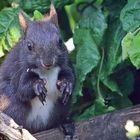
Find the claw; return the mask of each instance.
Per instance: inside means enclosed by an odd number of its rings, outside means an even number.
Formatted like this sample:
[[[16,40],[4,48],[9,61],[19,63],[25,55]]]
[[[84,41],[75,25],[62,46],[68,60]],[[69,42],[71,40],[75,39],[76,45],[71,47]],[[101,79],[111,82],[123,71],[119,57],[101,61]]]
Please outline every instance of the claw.
[[[44,106],[44,102],[41,96],[38,96],[39,99]]]
[[[62,102],[65,106],[69,100],[70,97],[72,93],[72,83],[66,81],[68,80],[64,79],[62,81],[58,81],[57,84],[58,90],[60,91],[62,99]]]
[[[34,90],[39,99],[44,106],[44,103],[46,100],[45,101],[47,90],[45,87],[46,82],[45,82],[42,80],[37,80],[34,85]]]
[[[47,93],[47,89],[43,86],[42,91],[44,92],[42,93]],[[45,95],[46,97],[46,94]]]

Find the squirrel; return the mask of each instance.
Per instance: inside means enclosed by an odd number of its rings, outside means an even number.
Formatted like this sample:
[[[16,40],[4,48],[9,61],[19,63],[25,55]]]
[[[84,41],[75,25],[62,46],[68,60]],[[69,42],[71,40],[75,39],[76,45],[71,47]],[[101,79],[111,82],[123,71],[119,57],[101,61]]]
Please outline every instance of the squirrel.
[[[64,44],[60,33],[57,14],[55,8],[51,3],[49,15],[45,15],[41,21],[29,21],[25,16],[23,12],[19,12],[19,21],[21,28],[23,32],[22,36],[19,41],[7,56],[0,68],[0,111],[2,111],[13,118],[15,122],[22,126],[28,130],[32,133],[34,133],[45,130],[50,128],[55,127],[63,123],[67,117],[73,91],[75,83],[75,75],[71,64],[68,56],[68,52]]]

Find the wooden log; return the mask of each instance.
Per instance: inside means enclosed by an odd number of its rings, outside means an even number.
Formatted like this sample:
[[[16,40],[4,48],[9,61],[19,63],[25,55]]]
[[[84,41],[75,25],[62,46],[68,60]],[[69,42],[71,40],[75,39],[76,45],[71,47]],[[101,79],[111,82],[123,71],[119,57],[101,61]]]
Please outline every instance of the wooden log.
[[[1,112],[0,113],[0,140],[38,140],[32,136],[27,130],[20,128],[20,126],[14,122],[14,120],[5,114]]]
[[[126,131],[125,132],[124,125],[125,125],[127,120],[133,120],[136,124],[140,126],[140,105],[139,105],[132,107],[118,111],[111,113],[110,113],[95,117],[86,121],[80,122],[76,124],[76,130],[75,135],[73,139],[76,140],[128,140],[125,135]],[[51,130],[41,132],[33,135],[39,140],[63,140],[64,138],[63,134],[58,130],[60,129],[53,129]]]
[[[127,140],[126,135],[125,137],[126,130],[125,132],[124,126],[127,120],[132,120],[138,125],[140,125],[140,105],[138,105],[133,107],[121,110],[116,112],[110,113],[95,117],[86,121],[80,122],[76,124],[76,131],[74,136],[74,140]],[[18,129],[19,127],[11,118],[1,112],[0,113],[0,136],[5,136],[5,139],[8,140],[36,140],[27,130],[23,129],[22,130],[22,131]],[[33,135],[39,140],[63,140],[64,138],[63,133],[58,129],[51,129],[53,130],[44,131]]]

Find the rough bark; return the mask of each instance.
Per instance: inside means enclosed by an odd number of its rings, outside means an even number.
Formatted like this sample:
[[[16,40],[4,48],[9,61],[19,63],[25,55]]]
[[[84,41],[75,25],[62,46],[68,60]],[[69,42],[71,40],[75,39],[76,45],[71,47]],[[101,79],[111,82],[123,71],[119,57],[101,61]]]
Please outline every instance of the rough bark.
[[[74,140],[127,140],[126,135],[125,137],[126,130],[125,132],[124,126],[127,120],[133,120],[136,124],[140,126],[140,105],[138,105],[133,107],[121,110],[116,112],[110,113],[95,117],[86,121],[80,122],[76,124],[76,130],[74,138]],[[11,118],[4,114],[0,112],[0,136],[7,136],[5,137],[10,139],[8,140],[36,140],[36,139],[31,136],[27,130],[24,129],[23,128],[21,132],[21,128],[19,131],[19,127]],[[34,134],[34,137],[35,137],[39,140],[63,140],[64,138],[63,133],[57,128],[58,129],[54,129]],[[25,137],[26,135],[26,139]]]
[[[0,140],[36,140],[36,138],[35,138],[26,130],[21,128],[21,126],[20,126],[14,122],[14,120],[5,114],[1,112],[0,113]]]
[[[127,120],[132,120],[137,124],[140,126],[140,105],[138,105],[133,107],[121,110],[116,112],[105,114],[100,116],[94,117],[91,119],[86,121],[80,122],[76,124],[76,130],[74,138],[74,140],[128,140],[125,135],[126,131],[125,132],[124,126]],[[64,138],[63,134],[61,133],[59,129],[54,129],[50,130],[35,134],[34,136],[39,140],[63,140]]]

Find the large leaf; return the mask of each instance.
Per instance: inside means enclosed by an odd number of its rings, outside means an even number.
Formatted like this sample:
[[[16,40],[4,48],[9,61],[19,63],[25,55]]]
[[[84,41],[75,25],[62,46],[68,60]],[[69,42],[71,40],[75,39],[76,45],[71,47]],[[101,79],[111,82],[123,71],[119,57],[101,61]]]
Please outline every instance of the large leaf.
[[[83,113],[79,114],[78,115],[77,117],[76,115],[74,119],[78,121],[84,120],[91,117],[102,114],[102,113],[111,112],[115,110],[115,108],[114,107],[105,105],[104,100],[100,98],[97,98],[95,101],[94,105],[91,105],[89,108],[85,109]]]
[[[122,51],[123,57],[123,59],[125,59],[129,58],[134,66],[138,69],[139,67],[140,69],[140,29],[137,29],[136,31],[132,33],[133,32],[130,32],[126,35],[122,41],[122,47],[123,53]]]
[[[91,3],[89,4],[93,3],[97,5],[101,5],[104,0],[93,0],[95,1],[91,0],[75,0],[75,3],[78,4],[82,4]]]
[[[92,71],[92,69],[96,67],[99,62],[100,58],[100,55],[98,50],[91,33],[90,30],[86,29],[77,29],[75,32],[75,44],[77,47],[76,61],[77,77],[76,96],[77,94],[82,96],[82,90],[83,82],[85,79],[87,74]],[[84,33],[84,37],[83,35]]]
[[[34,12],[34,16],[33,17],[35,21],[41,21],[43,18],[42,12],[41,14],[38,10],[35,10]]]
[[[105,55],[102,72],[100,76],[100,79],[103,84],[108,88],[110,94],[116,94],[119,96],[123,97],[123,93],[124,94],[121,90],[119,84],[113,76],[113,72],[114,74],[116,72],[119,65],[123,65],[122,57],[122,53],[121,42],[125,34],[125,32],[122,28],[121,22],[120,21],[119,16],[121,9],[125,3],[126,2],[118,0],[116,1],[111,1],[107,3],[107,0],[105,4],[108,8],[110,12],[109,15],[110,19],[109,17],[108,24],[109,24],[105,39]],[[106,93],[103,91],[102,95],[103,94],[105,97]],[[124,74],[122,73],[120,73],[120,76]]]
[[[48,0],[8,0],[10,4],[11,3],[14,3],[12,2],[19,4],[20,7],[27,12],[32,12],[36,10],[38,10],[42,12],[46,12],[46,9],[47,11],[50,7],[50,2],[52,1]],[[55,7],[58,8],[62,8],[64,5],[69,4],[74,1],[72,0],[55,0],[54,3],[55,3]]]
[[[102,81],[105,86],[113,93],[116,94],[120,94],[118,95],[123,96],[123,94],[122,94],[120,89],[116,81],[115,82],[115,78],[114,80],[111,76],[106,77],[102,78]]]
[[[138,69],[139,67],[140,69],[140,32],[135,36],[134,36],[130,49],[128,52],[129,53],[129,57],[134,66]]]
[[[125,34],[125,33],[122,28],[121,24],[117,18],[116,20],[113,20],[115,21],[111,23],[107,33],[106,45],[107,49],[106,52],[107,50],[106,67],[105,65],[106,69],[105,68],[106,72],[104,72],[108,75],[114,72],[114,70],[118,64],[120,64],[122,61],[122,53],[121,42]]]
[[[0,3],[0,10],[9,5],[8,0],[1,0]]]
[[[1,11],[0,12],[0,57],[4,56],[4,52],[5,50],[7,51],[16,44],[20,36],[20,31],[18,19],[17,13],[19,12],[19,9],[10,8],[6,8]]]
[[[97,9],[92,7],[88,7],[88,8],[84,10],[82,17],[79,24],[79,28],[81,28],[90,29],[92,33],[92,36],[97,46],[99,46],[101,43],[103,39],[103,37],[107,27],[106,20],[104,15],[100,8]]]
[[[140,22],[140,13],[139,15],[140,11],[140,1],[138,0],[129,0],[128,2],[121,12],[120,18],[123,25],[123,29],[128,32],[130,31],[134,31],[138,26],[139,28]]]
[[[65,7],[69,20],[72,31],[74,31],[76,24],[77,23],[79,22],[80,18],[80,13],[78,12],[76,4],[70,4],[72,5],[65,6]]]
[[[103,99],[99,98],[95,100],[94,109],[95,107],[95,115],[100,115],[100,114],[113,111],[114,109],[116,109],[111,106],[109,106],[105,105],[105,103]]]
[[[131,44],[133,40],[134,35],[132,35],[134,34],[130,32],[123,38],[122,43],[122,59],[124,60],[128,58],[129,56],[129,54],[128,54],[130,47],[131,49]]]
[[[121,93],[123,93],[123,94],[122,98],[123,96],[127,97],[128,96],[133,92],[134,88],[134,76],[131,70],[130,69],[130,68],[125,67],[125,68],[117,72],[114,76],[114,77],[116,80],[120,89]]]
[[[121,41],[124,36],[125,32],[122,29],[121,23],[120,22],[118,18],[114,18],[114,21],[109,21],[109,26],[106,34],[105,43],[106,44],[105,49],[105,56],[103,66],[102,73],[101,71],[100,78],[101,82],[103,83],[106,88],[108,88],[110,94],[118,94],[119,96],[123,96],[123,93],[122,93],[117,81],[112,76],[112,75],[115,71],[117,66],[123,62],[122,59],[122,55],[121,51],[122,51],[121,45]],[[103,94],[105,97],[106,93],[103,91],[102,95]]]
[[[128,96],[119,97],[121,96],[117,97],[118,96],[114,97],[116,96],[112,97],[111,101],[111,105],[115,108],[116,108],[116,110],[128,107],[132,106],[132,103],[128,97]]]
[[[96,67],[100,59],[100,55],[98,51],[97,46],[95,43],[91,33],[88,29],[77,29],[75,33],[75,43],[78,47],[79,46],[77,53],[76,60],[76,68],[77,66],[79,76],[81,80],[79,81],[83,81],[85,78],[84,78],[88,72],[89,73],[94,67]],[[84,33],[84,37],[83,35]]]
[[[78,28],[76,28],[74,38],[74,42],[76,46],[76,51],[75,49],[76,54],[76,58],[77,78],[76,94],[74,95],[82,95],[82,91],[83,83],[88,73],[92,71],[98,64],[100,60],[100,55],[98,47],[99,47],[99,44],[101,44],[104,34],[105,31],[107,27],[106,21],[104,16],[101,10],[100,9],[95,9],[92,7],[88,7],[83,13],[81,20],[80,20]],[[75,98],[76,100],[76,97]]]

